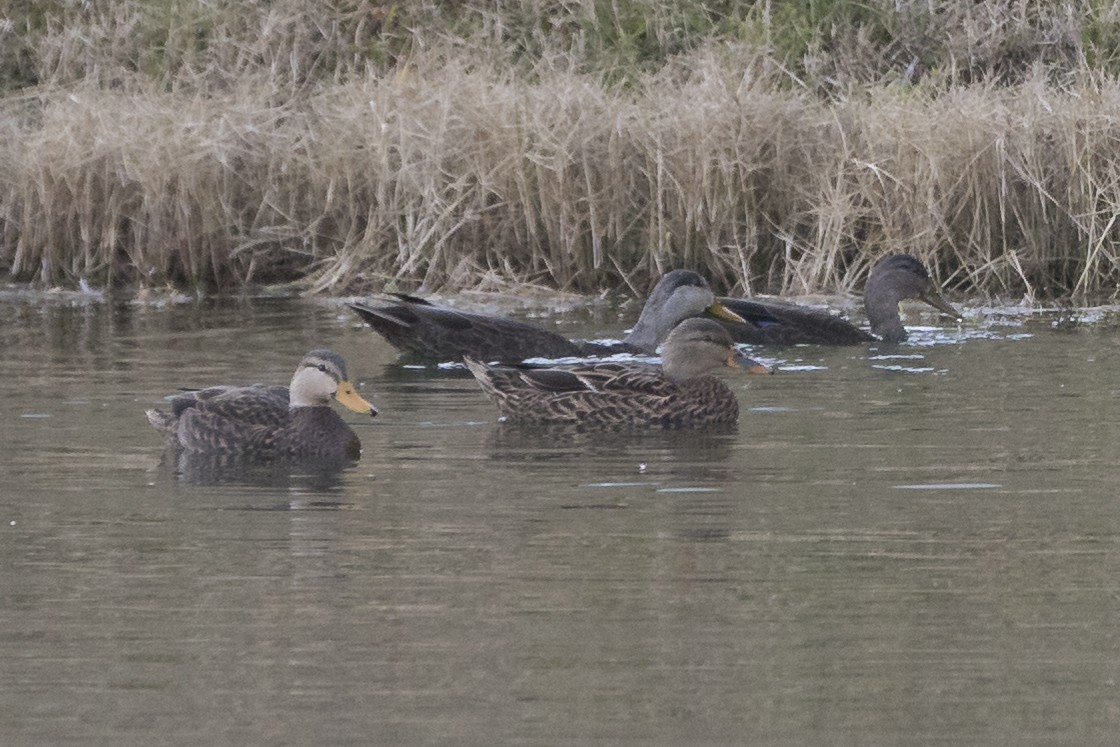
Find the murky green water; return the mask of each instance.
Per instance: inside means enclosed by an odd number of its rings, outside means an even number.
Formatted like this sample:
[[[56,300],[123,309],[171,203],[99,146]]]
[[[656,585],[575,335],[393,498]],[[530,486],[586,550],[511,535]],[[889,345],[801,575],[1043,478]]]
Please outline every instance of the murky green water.
[[[919,330],[914,343],[895,350],[797,348],[768,356],[784,370],[772,377],[729,378],[745,409],[737,431],[594,435],[502,427],[472,380],[453,373],[401,369],[392,350],[337,305],[285,299],[149,307],[10,295],[0,302],[0,743],[206,744],[609,743],[673,744],[1112,743],[1120,731],[1120,401],[1117,396],[1120,333],[1107,316],[1090,325],[1067,325],[1048,314],[974,313],[961,330]],[[178,386],[286,380],[299,356],[316,345],[340,351],[382,415],[373,420],[346,413],[364,442],[361,464],[339,474],[175,474],[142,413]],[[605,333],[617,322],[599,313],[562,327],[572,335]]]

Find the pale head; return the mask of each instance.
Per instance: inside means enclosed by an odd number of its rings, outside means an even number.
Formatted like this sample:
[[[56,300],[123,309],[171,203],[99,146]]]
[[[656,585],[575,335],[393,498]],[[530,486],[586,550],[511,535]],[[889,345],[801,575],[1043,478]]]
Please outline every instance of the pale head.
[[[348,379],[345,361],[339,355],[327,350],[313,350],[303,357],[293,374],[289,387],[289,404],[290,408],[328,406],[332,397],[351,410],[372,416],[377,414],[376,408],[358,394]]]

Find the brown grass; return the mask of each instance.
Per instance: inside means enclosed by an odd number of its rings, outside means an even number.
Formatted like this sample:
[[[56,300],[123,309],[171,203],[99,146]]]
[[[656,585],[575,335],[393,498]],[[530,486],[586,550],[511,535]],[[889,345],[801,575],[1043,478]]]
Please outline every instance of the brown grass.
[[[292,70],[346,52],[340,41],[320,38],[314,55],[294,55],[303,37],[291,31],[283,37],[292,62],[283,74],[262,74],[262,49],[228,50],[222,62],[236,77],[203,66],[171,86],[106,65],[97,76],[60,72],[97,66],[77,53],[110,55],[57,35],[48,54],[57,79],[6,97],[0,112],[0,266],[14,278],[52,285],[87,278],[101,284],[232,286],[256,282],[297,281],[313,292],[353,292],[384,288],[468,288],[500,278],[583,291],[627,285],[642,293],[657,274],[679,265],[702,269],[726,291],[792,293],[856,289],[876,256],[889,251],[913,251],[953,288],[986,293],[1037,296],[1112,293],[1120,276],[1120,83],[1085,71],[1061,85],[1041,73],[1013,85],[946,83],[934,76],[912,88],[884,80],[836,98],[797,84],[763,47],[712,43],[621,86],[553,61],[527,75],[445,41],[385,74],[357,70],[314,85]],[[263,62],[270,70],[287,63],[274,50]]]

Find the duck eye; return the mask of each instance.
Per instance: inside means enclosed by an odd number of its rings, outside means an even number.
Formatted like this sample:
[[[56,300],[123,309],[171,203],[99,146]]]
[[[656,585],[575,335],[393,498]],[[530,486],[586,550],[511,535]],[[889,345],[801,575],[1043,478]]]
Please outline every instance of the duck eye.
[[[319,364],[317,367],[320,371],[325,373],[327,370],[327,368],[325,364]]]

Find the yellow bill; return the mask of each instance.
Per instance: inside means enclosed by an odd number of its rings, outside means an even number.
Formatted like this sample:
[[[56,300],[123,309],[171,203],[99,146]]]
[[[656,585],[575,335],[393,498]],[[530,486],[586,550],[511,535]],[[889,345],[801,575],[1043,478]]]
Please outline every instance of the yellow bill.
[[[338,388],[334,395],[336,400],[345,407],[359,413],[375,416],[378,414],[378,410],[370,403],[358,394],[352,384],[348,380],[344,380],[339,383]]]

